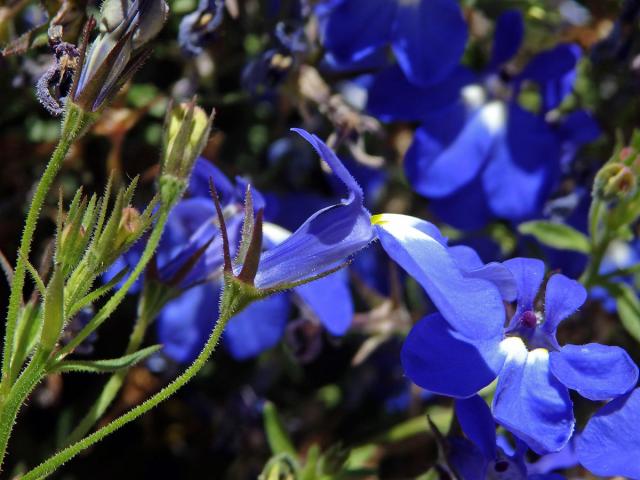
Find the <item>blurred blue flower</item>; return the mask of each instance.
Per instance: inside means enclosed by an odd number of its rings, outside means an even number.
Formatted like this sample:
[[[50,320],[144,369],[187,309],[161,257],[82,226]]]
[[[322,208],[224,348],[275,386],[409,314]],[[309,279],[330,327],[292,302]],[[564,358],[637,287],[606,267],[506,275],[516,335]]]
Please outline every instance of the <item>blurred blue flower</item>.
[[[185,16],[180,23],[178,35],[178,39],[180,46],[184,52],[190,55],[199,55],[204,49],[214,38],[214,32],[219,27],[222,22],[224,14],[224,0],[200,0],[195,11]]]
[[[603,407],[590,419],[582,433],[578,437],[576,449],[578,458],[581,464],[595,474],[605,476],[616,476],[640,480],[640,430],[638,426],[640,422],[640,389],[635,389],[627,395],[613,400]]]
[[[460,229],[477,229],[496,217],[518,222],[540,215],[546,200],[558,183],[564,165],[572,159],[579,146],[594,139],[600,132],[589,114],[580,110],[560,119],[550,114],[572,90],[576,75],[576,66],[581,54],[577,45],[563,44],[538,54],[516,75],[510,74],[503,66],[518,51],[522,41],[524,28],[520,12],[506,12],[497,22],[494,44],[488,66],[481,75],[474,75],[463,67],[458,67],[443,81],[425,88],[413,87],[398,67],[392,67],[378,74],[369,90],[368,111],[384,120],[417,120],[422,122],[405,157],[406,176],[415,190],[431,200],[431,208],[442,220]],[[518,101],[522,88],[534,83],[539,90],[540,106],[536,113],[523,108]]]
[[[338,64],[357,63],[384,47],[391,46],[399,66],[410,81],[417,85],[426,86],[444,79],[458,63],[464,51],[467,39],[467,27],[460,7],[455,0],[328,0],[315,7],[321,23],[321,33],[323,45]]]
[[[504,328],[504,311],[496,312],[494,306],[472,301],[460,300],[476,310],[475,322],[459,317],[449,310],[428,316],[414,326],[407,338],[402,353],[402,362],[408,376],[417,384],[428,390],[459,398],[469,397],[498,377],[493,404],[493,415],[499,423],[539,454],[561,450],[571,438],[575,422],[568,389],[575,390],[584,397],[593,400],[609,399],[625,393],[635,386],[638,376],[638,369],[624,350],[618,347],[596,344],[560,346],[556,339],[556,330],[561,321],[576,311],[586,299],[586,291],[579,283],[558,273],[549,278],[544,296],[544,313],[535,307],[545,272],[544,264],[540,260],[517,258],[504,263],[517,283],[517,301],[515,314]],[[447,293],[450,299],[468,295],[466,289]],[[484,288],[490,292],[490,285]]]

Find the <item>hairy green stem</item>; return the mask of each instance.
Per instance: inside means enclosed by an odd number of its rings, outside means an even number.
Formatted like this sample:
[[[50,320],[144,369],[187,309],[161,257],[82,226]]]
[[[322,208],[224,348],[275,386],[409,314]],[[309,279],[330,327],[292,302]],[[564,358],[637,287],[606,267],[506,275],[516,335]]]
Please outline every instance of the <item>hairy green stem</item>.
[[[124,369],[112,374],[106,383],[97,399],[79,423],[70,434],[66,441],[66,445],[71,444],[76,442],[86,435],[105,412],[120,390],[129,370]],[[138,351],[144,339],[147,328],[156,316],[160,306],[155,298],[149,298],[150,295],[154,297],[153,293],[150,294],[148,289],[145,288],[140,301],[138,316],[132,332],[124,355],[128,355]]]
[[[138,406],[129,411],[85,438],[62,450],[44,462],[21,477],[21,480],[34,480],[43,478],[57,470],[61,465],[74,457],[80,452],[93,445],[123,426],[136,419],[174,394],[187,383],[200,371],[216,348],[225,327],[230,318],[241,310],[248,304],[248,300],[235,285],[232,281],[226,281],[221,302],[221,308],[218,320],[203,349],[193,363],[179,376],[167,386]]]
[[[9,303],[7,311],[2,366],[2,381],[0,388],[0,397],[5,396],[10,387],[7,377],[10,370],[15,330],[21,304],[26,271],[26,266],[25,262],[29,255],[36,226],[41,209],[53,182],[71,146],[79,136],[92,116],[71,104],[67,110],[62,124],[60,140],[43,174],[32,199],[25,223],[14,273],[11,284]]]
[[[21,406],[28,396],[43,377],[46,360],[48,354],[38,348],[27,367],[11,389],[6,399],[3,403],[0,413],[0,470],[2,465],[6,452],[10,436],[18,413]]]

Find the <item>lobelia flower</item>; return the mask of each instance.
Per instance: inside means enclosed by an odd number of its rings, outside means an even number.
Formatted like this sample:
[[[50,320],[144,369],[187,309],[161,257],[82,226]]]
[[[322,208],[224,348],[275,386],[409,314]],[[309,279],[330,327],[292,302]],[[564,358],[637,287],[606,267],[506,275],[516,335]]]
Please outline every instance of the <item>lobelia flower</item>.
[[[552,112],[573,89],[580,52],[576,45],[562,44],[536,55],[518,74],[512,75],[504,66],[517,52],[522,42],[524,28],[520,12],[506,12],[497,21],[493,50],[487,67],[481,75],[476,76],[463,67],[458,67],[442,82],[423,88],[413,86],[396,66],[378,73],[369,90],[368,111],[383,120],[417,120],[422,122],[405,157],[405,170],[407,178],[416,191],[429,199],[433,211],[444,221],[460,229],[480,228],[495,217],[518,222],[540,215],[544,203],[559,181],[563,166],[570,162],[579,146],[594,139],[600,133],[594,121],[584,110],[575,111],[563,118]],[[538,86],[542,105],[535,113],[522,107],[518,101],[522,88],[531,83]],[[388,91],[403,92],[399,95],[389,96]]]
[[[410,81],[417,85],[426,86],[444,79],[457,65],[464,51],[467,39],[467,28],[459,4],[454,0],[328,0],[317,5],[316,12],[320,18],[322,43],[330,55],[339,63],[356,63],[387,46],[391,46],[399,66]]]
[[[428,316],[415,325],[407,337],[402,353],[402,362],[408,376],[417,384],[430,391],[459,398],[469,397],[498,377],[492,409],[496,421],[524,442],[534,451],[541,454],[560,450],[570,439],[575,423],[568,388],[591,400],[604,400],[624,394],[636,385],[639,370],[622,348],[597,344],[559,346],[556,337],[556,330],[561,321],[576,311],[586,299],[586,291],[579,283],[558,273],[549,278],[544,296],[544,313],[535,308],[535,300],[544,277],[544,265],[540,260],[517,258],[504,262],[517,284],[517,310],[505,328],[504,311],[498,312],[481,303],[469,302],[478,312],[474,322],[464,321],[448,310]],[[449,298],[465,294],[452,291]]]
[[[516,449],[510,445],[505,437],[496,435],[496,424],[489,408],[485,401],[477,395],[464,399],[456,399],[455,404],[455,410],[458,421],[466,438],[448,438],[450,449],[447,457],[449,462],[455,469],[461,480],[484,480],[488,479],[499,480],[563,480],[563,476],[549,472],[567,465],[565,459],[554,459],[544,456],[534,464],[528,464],[526,460],[527,447],[522,441],[516,441]],[[571,465],[575,465],[574,456],[563,452]]]
[[[91,19],[85,28],[83,43],[81,47],[79,64],[82,68],[77,71],[70,96],[73,102],[87,111],[94,112],[98,110],[115,95],[119,90],[132,76],[149,54],[149,50],[146,46],[161,30],[168,16],[169,8],[164,0],[105,0],[102,5],[98,37],[87,47],[89,34],[95,25],[95,20]]]
[[[224,0],[200,0],[195,11],[187,15],[181,20],[179,28],[178,39],[180,46],[185,53],[195,56],[201,54],[208,43],[211,43],[215,36],[215,32],[222,22],[224,14]]]
[[[597,475],[607,476],[618,476],[636,480],[640,478],[640,431],[638,427],[640,420],[640,389],[635,389],[627,395],[614,399],[599,410],[588,422],[584,430],[578,437],[576,449],[579,462],[593,473]]]
[[[336,163],[331,163],[333,170],[344,182],[351,194],[346,202],[327,207],[314,214],[293,234],[271,224],[265,224],[263,231],[265,252],[261,255],[257,271],[251,280],[257,289],[277,291],[293,287],[293,293],[277,293],[250,305],[231,320],[225,332],[225,343],[235,358],[249,358],[276,344],[283,335],[293,300],[304,303],[332,335],[343,335],[351,323],[353,307],[345,272],[336,272],[325,278],[316,278],[331,272],[351,255],[368,244],[373,239],[368,214],[362,205],[361,193],[353,180],[331,151]],[[158,332],[167,354],[181,362],[188,362],[197,354],[216,316],[221,285],[219,280],[190,289],[163,309],[159,317]],[[184,289],[212,276],[213,271],[221,274],[223,263],[222,240],[210,220],[197,220],[200,225],[181,249],[171,254],[170,268],[160,269],[160,276],[173,275],[180,270],[191,253],[201,248],[205,238],[214,238],[198,262],[190,266],[191,270],[181,281]],[[206,178],[213,176],[217,185],[221,185],[222,198],[225,211],[232,210],[239,196],[233,189],[230,182],[211,170],[215,167],[203,161],[199,161],[192,177],[190,190],[204,192]],[[207,217],[213,216],[214,204],[209,197],[196,197],[180,202],[186,206],[177,212],[191,218],[198,209]],[[241,217],[235,214],[225,220],[231,245],[238,244]],[[313,142],[320,141],[301,130],[301,135]],[[234,272],[239,275],[245,265],[237,265]],[[206,207],[193,205],[196,202],[205,203]],[[326,298],[334,299],[329,305]],[[314,278],[313,283],[304,283]],[[168,233],[174,229],[169,225]]]

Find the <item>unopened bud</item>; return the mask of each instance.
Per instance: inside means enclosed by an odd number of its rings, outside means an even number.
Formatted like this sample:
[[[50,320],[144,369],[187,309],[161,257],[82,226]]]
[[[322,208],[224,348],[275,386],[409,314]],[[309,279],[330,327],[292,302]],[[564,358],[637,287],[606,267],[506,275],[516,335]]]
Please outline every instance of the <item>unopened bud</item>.
[[[133,238],[137,237],[140,230],[144,228],[144,223],[138,210],[133,207],[127,207],[122,210],[122,216],[119,223],[115,239],[115,248],[118,249],[129,242]]]
[[[629,167],[620,163],[611,163],[603,167],[596,176],[594,183],[594,196],[599,196],[605,200],[624,199],[634,194],[637,188],[637,180],[635,175]]]
[[[196,160],[202,151],[208,139],[214,114],[210,116],[193,102],[182,103],[171,109],[167,115],[163,140],[162,171],[160,182],[161,186],[161,195],[164,201],[173,201],[181,195],[188,182],[188,180]]]

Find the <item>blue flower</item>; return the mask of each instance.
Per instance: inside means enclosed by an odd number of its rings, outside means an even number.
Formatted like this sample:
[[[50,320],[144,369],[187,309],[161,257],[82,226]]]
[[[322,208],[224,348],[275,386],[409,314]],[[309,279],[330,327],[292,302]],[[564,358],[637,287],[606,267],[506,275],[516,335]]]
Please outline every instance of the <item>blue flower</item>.
[[[180,23],[178,35],[178,40],[183,51],[190,55],[199,55],[203,51],[205,46],[213,40],[215,30],[219,27],[222,22],[224,14],[224,4],[223,0],[200,0],[195,11],[185,16]]]
[[[397,67],[392,67],[378,74],[369,90],[368,111],[384,120],[418,120],[422,122],[406,155],[405,168],[407,178],[418,193],[430,199],[433,211],[444,221],[460,229],[476,229],[495,218],[519,222],[539,215],[546,200],[558,183],[564,165],[570,161],[579,146],[596,138],[599,132],[592,118],[585,111],[576,111],[560,120],[550,121],[549,113],[572,91],[580,51],[576,45],[563,44],[535,56],[519,74],[511,75],[500,68],[519,50],[523,35],[522,17],[516,12],[508,12],[498,20],[493,50],[487,67],[481,75],[476,76],[463,67],[458,67],[443,81],[424,88],[412,86]],[[535,114],[518,104],[519,93],[530,82],[538,86],[541,106]],[[392,96],[387,92],[400,92]]]
[[[535,464],[531,465],[526,462],[527,445],[517,440],[515,450],[503,436],[497,437],[495,421],[488,406],[481,397],[475,395],[466,399],[457,399],[455,403],[455,410],[458,421],[466,438],[449,438],[450,447],[448,459],[463,480],[507,479],[516,480],[557,480],[565,478],[557,474],[548,473],[566,464],[553,458],[548,460],[544,457]],[[563,455],[569,457],[569,463],[575,466],[574,456],[563,450]]]
[[[289,284],[302,282],[330,271],[370,243],[375,235],[370,220],[371,216],[364,206],[363,192],[355,180],[333,152],[317,137],[299,129],[294,129],[314,147],[320,156],[330,167],[334,175],[342,181],[348,192],[348,197],[341,202],[322,209],[312,215],[290,236],[274,248],[267,251],[261,257],[254,284],[259,289],[269,289],[280,288]]]
[[[364,208],[362,191],[353,178],[335,155],[322,141],[302,130],[295,130],[310,142],[347,188],[348,197],[340,203],[328,206],[313,214],[292,234],[275,225],[265,224],[263,230],[264,248],[253,283],[257,289],[279,291],[294,287],[292,293],[279,293],[252,304],[229,321],[224,341],[235,358],[248,358],[256,355],[278,342],[284,332],[294,298],[306,305],[318,321],[333,335],[343,335],[350,325],[353,315],[353,305],[348,286],[346,272],[339,271],[325,278],[318,278],[330,273],[373,240],[374,232],[368,211]],[[220,274],[223,261],[222,244],[218,228],[213,221],[213,201],[206,197],[196,197],[181,202],[205,202],[201,206],[191,203],[176,209],[181,217],[169,225],[168,236],[182,246],[165,255],[170,258],[160,270],[160,279],[174,278],[196,251],[206,246],[204,253],[181,280],[184,289],[209,279],[207,284],[193,288],[169,304],[160,314],[158,330],[160,340],[173,358],[181,362],[188,362],[196,355],[217,315],[217,302],[221,286],[219,282],[212,282],[212,276]],[[230,214],[225,223],[233,226],[234,238],[238,239],[241,223],[239,211],[237,190],[208,163],[198,162],[191,180],[190,192],[204,192],[204,177],[213,176],[221,188],[224,210]],[[236,274],[242,266],[236,265]]]
[[[627,395],[613,400],[603,407],[590,419],[585,428],[578,438],[576,447],[578,458],[581,464],[595,474],[605,476],[617,476],[640,480],[640,430],[638,426],[640,422],[640,389],[635,389]]]
[[[560,274],[549,277],[544,296],[544,313],[535,304],[544,277],[544,265],[540,260],[517,258],[504,262],[517,284],[517,301],[515,313],[506,326],[504,311],[496,311],[495,301],[483,303],[463,297],[475,294],[470,288],[447,292],[448,298],[466,304],[475,311],[475,317],[462,318],[450,309],[426,317],[414,326],[407,338],[402,353],[402,362],[408,376],[417,384],[428,390],[459,398],[469,397],[498,377],[492,409],[496,420],[539,454],[560,450],[570,439],[575,423],[568,389],[575,390],[584,397],[593,400],[604,400],[626,393],[637,383],[638,369],[622,348],[597,344],[559,346],[556,337],[556,331],[560,322],[575,312],[586,299],[586,291],[579,283]],[[497,289],[485,284],[485,297],[497,296]]]
[[[329,54],[339,63],[356,63],[380,49],[390,45],[401,69],[410,81],[417,85],[426,86],[444,79],[458,63],[464,51],[467,39],[467,27],[458,4],[455,0],[331,0],[320,4],[316,10],[321,20],[322,41]]]

